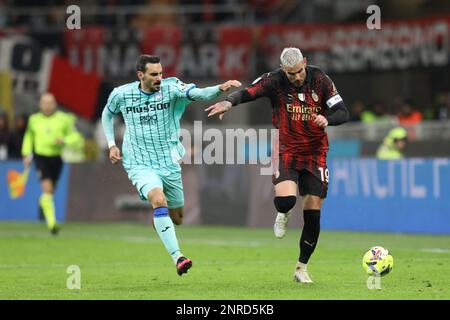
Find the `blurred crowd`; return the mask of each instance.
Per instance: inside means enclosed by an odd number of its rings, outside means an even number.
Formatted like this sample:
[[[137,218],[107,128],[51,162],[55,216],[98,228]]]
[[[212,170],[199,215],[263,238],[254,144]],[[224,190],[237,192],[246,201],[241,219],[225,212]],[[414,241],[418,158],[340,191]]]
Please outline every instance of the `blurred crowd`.
[[[29,27],[56,26],[61,26],[61,18],[65,16],[65,8],[70,5],[78,5],[82,7],[94,7],[101,8],[100,12],[90,12],[83,17],[83,24],[116,25],[118,17],[125,20],[129,27],[141,27],[160,24],[210,23],[233,22],[242,21],[242,17],[251,15],[252,21],[256,23],[288,21],[297,17],[300,12],[300,1],[290,0],[251,0],[247,1],[229,0],[102,0],[86,1],[80,0],[76,1],[68,0],[44,0],[39,2],[39,8],[49,7],[49,9],[41,14],[31,16],[22,10],[31,7],[37,7],[35,0],[0,0],[0,27],[18,27],[25,26]],[[153,6],[153,10],[139,11],[132,10],[140,6]],[[6,15],[7,7],[16,9],[17,13]],[[312,0],[302,1],[303,7],[314,4]],[[120,15],[104,14],[114,12]]]
[[[0,106],[0,161],[11,160],[22,160],[22,146],[28,123],[29,114],[20,114],[15,117],[11,127],[9,124],[11,123],[6,113],[2,112]],[[62,155],[63,159],[68,162],[81,162],[85,160],[95,160],[97,157],[97,143],[91,139],[85,139],[81,136],[83,143],[81,143],[82,147],[78,148],[65,148]],[[72,114],[74,121],[77,121],[76,115]]]
[[[387,104],[380,102],[376,102],[370,105],[365,104],[361,101],[357,101],[352,104],[350,108],[350,121],[355,122],[371,123],[378,122],[394,122],[402,126],[411,126],[419,123],[424,120],[450,120],[450,93],[442,93],[437,95],[435,100],[431,105],[424,106],[416,104],[412,99],[396,98],[391,104]]]
[[[350,107],[350,122],[357,123],[376,123],[380,124],[385,123],[387,127],[398,126],[408,128],[409,139],[414,140],[414,130],[415,126],[425,120],[444,121],[450,121],[450,93],[444,93],[436,96],[435,103],[430,106],[422,106],[418,105],[409,99],[399,98],[395,99],[391,104],[386,104],[379,102],[369,105],[359,101],[354,102]],[[7,115],[0,110],[0,161],[10,159],[21,159],[21,147],[26,128],[29,115],[25,114],[16,115],[10,127]],[[94,125],[88,125],[93,128],[84,132],[85,138],[84,160],[96,160],[104,158],[104,153],[107,148],[107,144],[101,128],[100,120]],[[118,116],[117,123],[117,131],[123,130],[123,120]],[[118,132],[120,136],[124,132]]]
[[[450,2],[445,0],[409,1],[375,0],[362,0],[358,1],[338,0],[252,0],[245,1],[233,0],[41,0],[38,5],[35,0],[0,0],[0,28],[7,26],[15,27],[24,26],[30,27],[55,26],[61,26],[65,13],[65,9],[70,5],[78,5],[82,7],[97,8],[98,12],[90,12],[83,16],[83,24],[93,24],[116,25],[125,21],[127,25],[135,27],[153,26],[159,24],[181,24],[188,25],[192,23],[238,23],[242,22],[249,23],[322,23],[364,21],[367,17],[365,12],[368,5],[376,4],[383,8],[383,19],[413,18],[421,16],[441,14],[450,10]],[[32,16],[28,15],[26,10],[30,7],[37,7],[43,9],[42,13]],[[153,6],[152,10],[141,11],[132,10],[140,6]],[[9,8],[19,9],[20,13],[16,14],[6,14]],[[154,10],[158,6],[162,11]]]
[[[28,115],[24,114],[17,116],[14,120],[12,128],[9,127],[8,116],[0,111],[0,160],[15,159],[22,159],[21,150],[23,139],[26,129],[28,119]]]

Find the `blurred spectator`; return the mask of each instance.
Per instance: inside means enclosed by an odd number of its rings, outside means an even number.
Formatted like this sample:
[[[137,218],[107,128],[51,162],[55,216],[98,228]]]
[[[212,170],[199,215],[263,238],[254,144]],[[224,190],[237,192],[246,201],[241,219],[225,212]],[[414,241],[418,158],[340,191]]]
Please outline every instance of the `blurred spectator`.
[[[397,119],[398,117],[398,122],[400,125],[407,126],[411,126],[416,124],[422,121],[423,117],[422,113],[414,108],[411,101],[409,100],[405,100],[401,106],[400,112],[398,114]]]
[[[145,27],[151,27],[157,25],[177,25],[177,18],[176,14],[172,11],[165,11],[163,12],[147,13],[143,13],[136,16],[132,19],[131,26],[136,28]],[[153,7],[160,8],[165,8],[167,9],[176,7],[177,1],[175,0],[147,0],[145,5],[149,8]]]
[[[364,110],[361,114],[361,121],[365,123],[369,123],[382,121],[386,122],[390,119],[388,114],[387,114],[385,105],[381,103],[377,102],[372,106],[371,110]]]
[[[249,3],[254,13],[256,21],[257,22],[259,23],[270,22],[274,15],[274,13],[277,13],[281,2],[280,0],[250,0]]]
[[[355,101],[352,105],[350,112],[350,120],[348,121],[354,122],[361,121],[362,114],[365,108],[364,104],[360,101]]]
[[[437,100],[437,116],[438,120],[450,120],[450,93],[446,93],[438,96]]]
[[[404,150],[406,146],[408,134],[404,128],[400,127],[397,127],[390,130],[388,134],[384,139],[382,143],[379,147],[377,151],[377,158],[381,160],[391,160],[402,159],[404,156]]]
[[[66,143],[63,149],[62,157],[65,162],[72,163],[79,163],[84,161],[85,159],[84,146],[85,148],[85,140],[82,134],[76,129],[76,125],[77,119],[76,115],[72,113],[67,113],[67,119],[73,124],[71,125],[74,130],[71,135],[70,139],[70,143]]]
[[[200,9],[198,11],[183,15],[183,23],[215,23],[220,22],[231,21],[235,18],[235,14],[234,10],[239,3],[237,0],[183,0],[181,4],[189,8],[195,7]],[[215,10],[218,8],[220,10]]]
[[[371,110],[363,110],[360,115],[360,120],[365,123],[371,123],[375,121],[376,121],[376,117],[375,113]]]
[[[8,23],[8,19],[6,14],[5,13],[7,9],[7,5],[6,0],[0,0],[0,28],[2,28],[6,27]]]
[[[423,120],[435,120],[437,117],[436,111],[435,107],[431,105],[427,105],[423,110]]]
[[[28,115],[22,114],[15,118],[14,123],[14,127],[11,133],[8,149],[8,155],[10,159],[22,159],[21,150],[23,139],[26,130],[28,119]]]
[[[10,138],[10,133],[8,123],[8,118],[6,114],[0,111],[0,161],[5,160],[7,159],[8,155],[8,146]]]

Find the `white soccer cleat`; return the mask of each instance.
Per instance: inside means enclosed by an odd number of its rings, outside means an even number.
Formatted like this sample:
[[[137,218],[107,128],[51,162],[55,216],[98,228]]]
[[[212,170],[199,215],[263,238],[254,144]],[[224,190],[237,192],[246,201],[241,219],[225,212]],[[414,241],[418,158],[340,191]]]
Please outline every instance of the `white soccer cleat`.
[[[274,233],[276,237],[276,238],[280,239],[284,237],[287,231],[288,227],[288,223],[290,218],[292,214],[292,210],[287,213],[278,213],[275,221],[274,228]]]
[[[297,262],[294,275],[294,281],[302,283],[313,283],[307,271],[306,265],[303,264],[299,262]]]

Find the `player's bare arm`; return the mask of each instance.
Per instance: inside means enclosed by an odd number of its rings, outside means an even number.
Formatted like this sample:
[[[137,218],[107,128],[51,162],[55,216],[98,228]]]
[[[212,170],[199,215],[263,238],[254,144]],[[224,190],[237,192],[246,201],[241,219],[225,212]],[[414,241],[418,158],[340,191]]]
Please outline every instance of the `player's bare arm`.
[[[232,106],[232,103],[228,101],[221,101],[205,109],[206,112],[209,112],[208,117],[211,117],[217,114],[219,115],[219,119],[222,120],[224,116],[224,114],[230,110]]]
[[[112,164],[115,164],[122,160],[121,153],[118,147],[116,146],[111,146],[109,150],[109,158]]]
[[[219,114],[219,119],[222,120],[224,115],[232,106],[231,102],[225,101],[221,101],[223,102],[216,103],[216,104],[205,109],[206,112],[211,111],[208,115],[208,117],[210,117],[216,114]],[[228,91],[230,88],[234,87],[238,88],[242,85],[240,81],[234,80],[229,80],[219,86],[219,89],[224,92],[224,91]]]
[[[328,125],[328,120],[322,115],[315,115],[313,122],[314,123],[323,128],[327,127]]]
[[[223,83],[219,86],[219,89],[224,92],[224,91],[228,91],[230,88],[235,87],[237,88],[241,86],[242,85],[241,82],[240,82],[236,80],[229,80]]]
[[[206,112],[209,112],[207,117],[211,117],[215,115],[219,115],[219,119],[222,120],[226,112],[230,110],[232,106],[234,106],[251,101],[253,101],[259,98],[267,95],[267,91],[265,86],[268,82],[266,78],[262,81],[260,76],[258,79],[254,81],[250,87],[240,90],[235,91],[228,95],[226,99],[211,106],[205,109]],[[234,80],[230,80],[221,85],[225,86],[223,87],[241,85],[239,81]]]

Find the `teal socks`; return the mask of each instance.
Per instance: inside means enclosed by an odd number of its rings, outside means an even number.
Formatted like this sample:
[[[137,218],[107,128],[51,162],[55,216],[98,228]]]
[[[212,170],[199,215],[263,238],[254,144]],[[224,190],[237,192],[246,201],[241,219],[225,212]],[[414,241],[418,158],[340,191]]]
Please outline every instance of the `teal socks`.
[[[178,242],[175,231],[174,225],[169,215],[168,207],[159,207],[154,209],[154,224],[155,228],[167,251],[171,256],[175,264],[181,254]]]

